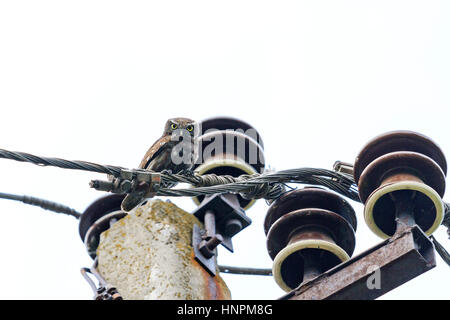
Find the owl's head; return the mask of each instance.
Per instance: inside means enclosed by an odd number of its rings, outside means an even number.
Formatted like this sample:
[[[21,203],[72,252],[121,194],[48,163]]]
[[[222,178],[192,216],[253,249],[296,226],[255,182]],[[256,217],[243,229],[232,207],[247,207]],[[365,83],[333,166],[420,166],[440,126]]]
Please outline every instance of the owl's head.
[[[171,135],[180,130],[185,130],[193,137],[194,137],[199,134],[198,133],[198,125],[196,121],[187,118],[183,118],[179,117],[181,118],[174,118],[168,119],[165,125],[164,131],[164,135]]]

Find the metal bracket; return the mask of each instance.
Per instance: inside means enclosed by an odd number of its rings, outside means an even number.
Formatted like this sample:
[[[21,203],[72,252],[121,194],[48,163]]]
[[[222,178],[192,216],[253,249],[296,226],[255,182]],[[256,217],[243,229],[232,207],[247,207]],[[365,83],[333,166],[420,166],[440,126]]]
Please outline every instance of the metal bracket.
[[[193,230],[192,242],[194,250],[195,258],[213,277],[216,273],[216,247],[221,244],[230,251],[233,252],[232,237],[246,227],[251,224],[251,219],[246,216],[244,211],[239,205],[237,201],[234,202],[226,197],[232,197],[236,195],[226,195],[217,194],[205,198],[193,214],[198,219],[204,223],[205,230],[202,230],[198,225],[194,225]]]
[[[354,170],[353,164],[347,162],[339,161],[339,160],[335,162],[333,166],[334,171],[338,172],[339,173],[347,174],[353,176]]]
[[[313,300],[336,299],[367,300],[374,299],[435,267],[436,263],[433,244],[425,233],[417,226],[412,226],[397,233],[391,238],[327,271],[319,276],[304,284],[279,299],[300,300]],[[379,287],[372,287],[368,285],[369,277],[373,276],[376,271],[379,275],[380,283]]]
[[[238,205],[229,200],[226,196],[236,196],[234,195],[228,195],[217,194],[205,198],[197,209],[192,214],[201,221],[204,222],[206,213],[209,211],[213,212],[215,216],[215,224],[216,228],[215,233],[221,235],[224,240],[220,243],[231,252],[233,252],[232,237],[251,224],[251,219],[245,215],[245,211]]]
[[[192,245],[194,250],[194,258],[213,278],[216,274],[216,256],[214,255],[208,258],[200,250],[200,246],[202,242],[205,239],[206,231],[201,229],[197,224],[194,224],[193,227],[192,241]]]

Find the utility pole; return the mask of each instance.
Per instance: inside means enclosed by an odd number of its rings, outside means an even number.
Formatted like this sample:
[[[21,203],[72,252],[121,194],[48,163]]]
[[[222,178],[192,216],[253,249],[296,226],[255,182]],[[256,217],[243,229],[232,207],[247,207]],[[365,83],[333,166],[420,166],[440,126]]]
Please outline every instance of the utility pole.
[[[94,286],[92,280],[88,280],[96,294],[95,299],[176,299],[197,300],[230,299],[231,295],[225,283],[220,276],[217,261],[217,246],[221,245],[233,252],[232,237],[251,223],[244,210],[250,207],[254,202],[252,198],[247,199],[238,194],[228,193],[193,198],[198,207],[193,213],[188,213],[171,203],[158,200],[151,200],[127,214],[120,210],[120,204],[125,194],[115,194],[99,199],[88,207],[80,219],[80,234],[94,263],[91,269],[82,269],[82,274],[87,279],[87,271],[95,275],[100,284],[100,289]],[[195,164],[194,169],[199,175],[213,174],[237,177],[243,174],[250,175],[263,172],[264,164],[263,143],[257,131],[247,123],[233,118],[213,118],[200,123],[200,135],[197,140],[200,162]]]
[[[91,230],[97,226],[97,232],[106,227],[108,228],[98,236],[99,242],[95,257],[97,262],[96,270],[104,278],[105,282],[116,289],[123,299],[171,299],[200,300],[231,299],[230,291],[220,276],[218,270],[215,277],[210,275],[194,258],[194,250],[191,239],[194,225],[202,227],[200,221],[193,215],[181,209],[169,201],[152,200],[136,209],[117,221],[113,221],[114,213],[120,212],[120,201],[116,201],[110,196],[97,200],[104,203],[102,207],[107,208],[109,203],[114,202],[118,205],[117,210],[105,215],[110,217],[109,221],[110,227],[106,222],[102,228],[102,223],[91,226]],[[87,232],[87,238],[96,236]]]

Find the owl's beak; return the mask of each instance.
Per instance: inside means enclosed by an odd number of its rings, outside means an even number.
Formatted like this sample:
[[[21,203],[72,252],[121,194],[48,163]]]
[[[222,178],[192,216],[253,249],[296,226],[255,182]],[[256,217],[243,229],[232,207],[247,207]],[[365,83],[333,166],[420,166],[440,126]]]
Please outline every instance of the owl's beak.
[[[191,136],[189,132],[185,129],[177,129],[172,132],[171,139],[173,141],[183,141],[187,139],[191,139]]]

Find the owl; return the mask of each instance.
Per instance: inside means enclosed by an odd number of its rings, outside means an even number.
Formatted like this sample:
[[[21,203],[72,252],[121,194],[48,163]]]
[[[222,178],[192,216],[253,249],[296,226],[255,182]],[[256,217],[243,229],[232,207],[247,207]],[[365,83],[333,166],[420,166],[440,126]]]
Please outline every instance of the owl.
[[[195,140],[198,134],[198,126],[195,121],[187,118],[173,118],[166,121],[162,136],[149,148],[139,165],[139,169],[145,169],[160,172],[163,170],[169,170],[174,173],[191,170],[195,161]],[[121,208],[125,211],[130,211],[144,201],[146,197],[129,194],[122,200]]]

